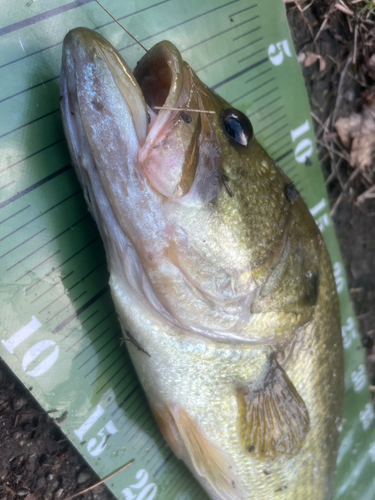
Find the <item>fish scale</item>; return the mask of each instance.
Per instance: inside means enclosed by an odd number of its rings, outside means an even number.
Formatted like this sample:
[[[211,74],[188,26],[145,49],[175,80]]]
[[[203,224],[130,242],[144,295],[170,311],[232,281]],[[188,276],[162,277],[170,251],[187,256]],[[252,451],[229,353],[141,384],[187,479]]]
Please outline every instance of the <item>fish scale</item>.
[[[118,498],[157,498],[170,499],[207,498],[183,464],[174,458],[153,421],[126,352],[117,347],[120,331],[107,285],[108,280],[102,246],[95,226],[87,212],[64,144],[59,115],[57,81],[60,68],[61,42],[67,30],[80,25],[96,28],[118,48],[132,67],[143,53],[93,2],[34,2],[29,6],[1,1],[2,23],[0,31],[4,49],[0,55],[0,74],[2,85],[0,99],[0,138],[3,154],[0,160],[0,211],[3,328],[0,346],[0,354],[46,410],[57,407],[60,416],[67,410],[69,415],[59,426],[102,478],[117,469],[134,457],[137,463],[109,481],[109,486]],[[375,460],[375,435],[370,426],[374,416],[367,389],[368,385],[358,332],[348,295],[343,267],[329,214],[329,206],[316,154],[312,124],[304,86],[288,30],[282,2],[251,2],[242,0],[213,2],[156,2],[152,1],[137,2],[137,7],[118,1],[111,2],[111,11],[148,47],[165,37],[175,43],[201,79],[251,118],[257,138],[292,179],[303,196],[324,235],[332,258],[340,300],[346,361],[346,382],[345,420],[339,456],[335,498],[368,500],[374,496],[372,468]]]

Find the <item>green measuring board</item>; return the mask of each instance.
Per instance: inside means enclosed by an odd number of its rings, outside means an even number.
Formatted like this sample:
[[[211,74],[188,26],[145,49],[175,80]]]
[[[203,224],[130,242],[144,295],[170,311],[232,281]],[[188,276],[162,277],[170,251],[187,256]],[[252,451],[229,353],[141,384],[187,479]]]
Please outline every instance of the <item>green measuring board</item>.
[[[87,211],[64,141],[59,110],[59,78],[62,40],[67,31],[80,25],[96,29],[118,49],[132,68],[143,52],[93,0],[68,1],[60,0],[0,0],[0,148],[0,284],[1,316],[0,354],[45,409],[58,409],[66,418],[60,424],[63,431],[101,477],[107,476],[135,457],[136,462],[106,483],[120,500],[202,500],[208,498],[182,463],[174,457],[157,428],[124,347],[120,347],[120,329],[110,296],[104,251],[96,226]],[[164,38],[173,41],[202,80],[251,118],[258,139],[295,182],[316,220],[327,242],[332,259],[341,307],[346,366],[345,378],[346,388],[345,410],[336,481],[335,499],[371,500],[375,498],[375,443],[374,412],[370,402],[368,383],[361,344],[349,298],[344,270],[330,217],[324,182],[318,162],[307,96],[289,32],[282,0],[163,0],[110,1],[105,5],[147,48]]]

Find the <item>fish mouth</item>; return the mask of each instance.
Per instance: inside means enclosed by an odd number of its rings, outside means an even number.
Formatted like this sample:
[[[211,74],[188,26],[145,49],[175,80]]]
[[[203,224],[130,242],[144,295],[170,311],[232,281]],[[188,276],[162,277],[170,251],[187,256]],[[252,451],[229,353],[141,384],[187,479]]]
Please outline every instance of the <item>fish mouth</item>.
[[[151,48],[141,59],[137,64],[134,72],[134,76],[137,81],[145,99],[148,109],[157,115],[159,114],[159,110],[154,107],[177,107],[183,84],[184,64],[179,52],[171,42],[167,41],[162,41]]]
[[[138,140],[139,147],[143,146],[149,133],[153,130],[147,142],[152,143],[167,124],[171,113],[176,114],[171,108],[181,106],[186,99],[187,92],[183,92],[186,67],[178,50],[173,44],[167,41],[160,42],[155,45],[140,59],[133,73],[115,48],[104,38],[98,33],[87,28],[80,27],[72,30],[66,35],[63,44],[63,54],[61,80],[61,94],[67,96],[68,109],[66,114],[74,117],[79,112],[80,98],[87,89],[84,84],[80,85],[82,75],[87,75],[91,72],[96,80],[95,85],[99,94],[105,92],[106,84],[111,80],[116,86],[129,110]],[[93,106],[100,107],[100,102],[93,102]],[[164,107],[163,113],[154,107]],[[93,74],[96,67],[96,75]]]

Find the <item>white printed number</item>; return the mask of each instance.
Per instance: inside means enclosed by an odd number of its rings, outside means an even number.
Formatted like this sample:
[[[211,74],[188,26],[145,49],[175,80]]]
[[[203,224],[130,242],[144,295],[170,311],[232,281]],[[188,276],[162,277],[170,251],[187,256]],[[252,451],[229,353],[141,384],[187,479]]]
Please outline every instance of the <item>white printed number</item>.
[[[354,385],[354,391],[358,393],[359,392],[360,392],[365,388],[367,384],[366,369],[364,364],[361,364],[358,368],[358,370],[353,372],[352,371],[351,378]]]
[[[114,434],[118,432],[117,428],[115,426],[110,419],[105,426],[96,434],[103,439],[97,444],[97,438],[91,438],[87,445],[87,449],[91,456],[97,456],[103,452],[107,444],[109,437]],[[101,405],[97,405],[94,411],[86,421],[82,424],[80,428],[73,431],[79,439],[82,440],[84,435],[88,432],[105,412]]]
[[[313,143],[311,139],[303,136],[310,133],[310,123],[307,119],[303,124],[296,128],[291,131],[291,137],[294,144],[297,140],[298,141],[295,147],[294,154],[295,158],[298,163],[305,163],[311,156],[313,152]]]
[[[346,322],[346,325],[342,326],[342,331],[343,345],[345,349],[348,349],[351,345],[353,340],[357,339],[358,338],[358,334],[356,328],[354,320],[352,317],[349,317]]]
[[[278,42],[275,44],[271,44],[268,48],[268,52],[269,58],[272,64],[276,66],[277,66],[281,65],[284,59],[284,54],[288,57],[292,57],[291,50],[290,52],[289,44],[287,40],[283,40],[283,41]]]
[[[116,428],[111,419],[97,434],[97,435],[103,438],[96,447],[97,439],[93,438],[88,442],[87,449],[91,456],[98,456],[105,448],[108,440],[110,436],[118,432],[117,428]]]
[[[327,211],[328,206],[327,205],[327,200],[323,197],[322,200],[310,210],[310,212],[313,216],[318,226],[320,231],[323,233],[326,227],[328,227],[332,225],[331,219]],[[324,209],[325,213],[322,214],[317,217]]]
[[[368,403],[363,411],[360,412],[359,417],[362,423],[363,429],[365,430],[369,429],[373,422],[375,417],[375,414],[372,406],[371,403]]]
[[[155,483],[148,483],[148,479],[149,477],[147,471],[144,469],[140,469],[136,475],[136,479],[138,482],[121,491],[126,500],[153,500],[155,496],[157,491],[157,487]]]
[[[343,269],[341,263],[337,262],[333,265],[334,276],[336,284],[337,292],[340,293],[344,290],[345,284],[345,279],[343,275]]]
[[[325,228],[330,226],[331,224],[331,220],[328,214],[324,214],[315,220],[321,232],[324,232]]]
[[[41,340],[32,346],[25,354],[22,361],[22,368],[27,375],[33,377],[37,377],[44,374],[54,365],[58,358],[59,354],[59,348],[55,341],[51,340]],[[2,340],[2,343],[10,354],[14,354],[14,350],[28,338],[38,330],[42,325],[36,317],[32,316],[32,319],[29,323],[14,334],[7,340]],[[53,347],[52,352],[41,361],[37,366],[30,370],[28,370],[31,363],[36,360],[44,351]]]

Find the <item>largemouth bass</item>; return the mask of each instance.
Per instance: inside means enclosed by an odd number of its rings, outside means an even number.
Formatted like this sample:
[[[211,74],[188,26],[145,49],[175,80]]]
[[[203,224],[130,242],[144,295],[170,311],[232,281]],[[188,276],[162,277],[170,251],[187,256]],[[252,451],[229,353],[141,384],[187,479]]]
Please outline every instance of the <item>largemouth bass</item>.
[[[213,500],[265,499],[324,500],[331,499],[344,391],[343,362],[338,301],[329,257],[319,229],[292,183],[255,139],[250,120],[203,84],[169,41],[158,43],[140,60],[133,74],[116,50],[102,36],[88,29],[78,27],[67,34],[64,40],[61,85],[63,123],[70,153],[90,210],[99,227],[107,255],[111,291],[131,357],[159,427],[176,455],[182,458]]]

